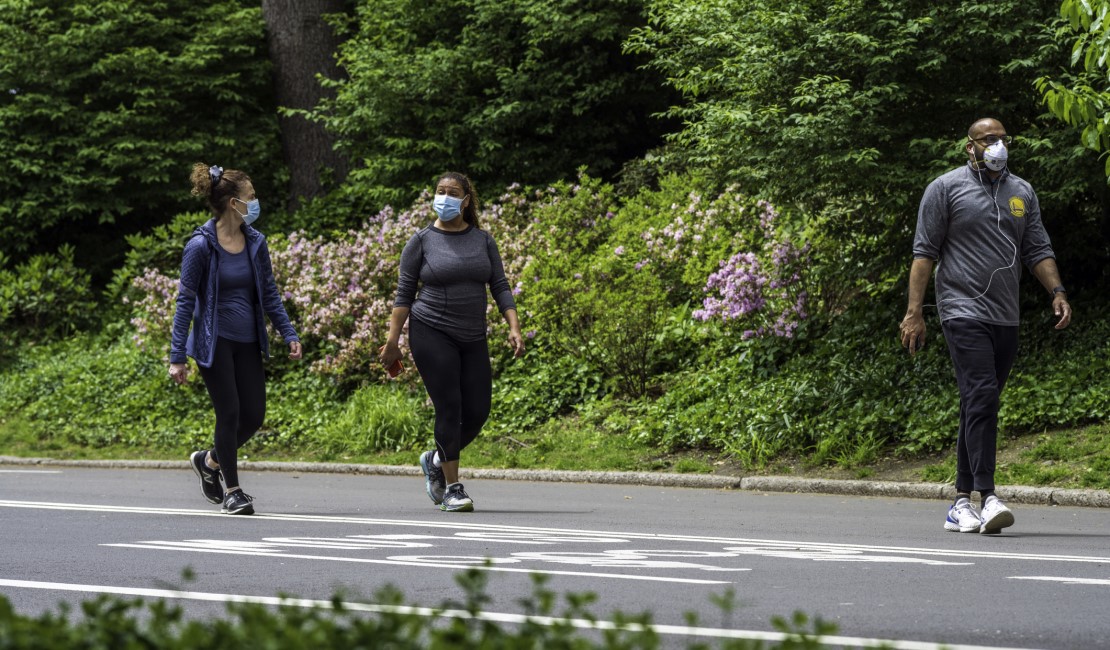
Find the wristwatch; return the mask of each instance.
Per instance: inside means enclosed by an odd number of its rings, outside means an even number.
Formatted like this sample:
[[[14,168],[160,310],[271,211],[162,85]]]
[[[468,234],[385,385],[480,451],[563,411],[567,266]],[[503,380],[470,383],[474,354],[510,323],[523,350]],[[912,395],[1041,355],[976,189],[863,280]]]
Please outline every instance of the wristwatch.
[[[1065,288],[1062,286],[1057,286],[1052,289],[1052,294],[1054,298],[1056,294],[1061,293],[1067,293]]]

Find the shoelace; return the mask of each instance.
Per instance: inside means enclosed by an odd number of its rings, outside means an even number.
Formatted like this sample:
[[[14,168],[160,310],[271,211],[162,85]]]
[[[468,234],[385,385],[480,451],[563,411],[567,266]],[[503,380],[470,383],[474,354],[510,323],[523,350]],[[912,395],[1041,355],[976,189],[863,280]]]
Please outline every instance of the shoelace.
[[[244,498],[249,502],[253,502],[253,497],[240,490],[237,491],[229,494],[228,493],[227,497],[231,497],[237,494]]]
[[[957,515],[965,514],[971,517],[980,518],[978,514],[970,503],[958,505],[955,508],[955,510]]]

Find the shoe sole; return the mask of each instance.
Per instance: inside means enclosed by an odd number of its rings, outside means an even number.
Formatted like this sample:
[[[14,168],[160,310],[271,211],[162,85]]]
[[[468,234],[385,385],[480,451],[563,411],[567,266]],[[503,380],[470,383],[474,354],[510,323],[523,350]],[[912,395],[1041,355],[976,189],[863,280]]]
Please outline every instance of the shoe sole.
[[[958,524],[946,521],[944,525],[944,530],[951,532],[959,532],[964,533],[981,532],[981,526],[973,527],[960,527]]]
[[[253,506],[247,506],[247,507],[234,510],[223,509],[222,512],[229,515],[253,515],[254,511]]]
[[[196,454],[207,453],[203,451],[195,451],[190,457],[190,465],[202,484],[202,494],[210,503],[217,504],[222,503],[223,499],[221,498],[214,498],[208,495],[204,490],[204,486],[207,482],[201,472],[195,459]]]
[[[440,510],[447,512],[472,512],[474,509],[473,503],[469,503],[467,504],[463,504],[459,506],[450,507],[446,505],[440,505]]]
[[[996,534],[1000,533],[1002,529],[1012,526],[1015,522],[1014,514],[1009,511],[1002,511],[997,514],[990,520],[983,523],[979,530],[980,534]]]
[[[432,484],[429,467],[431,454],[426,452],[419,457],[419,464],[425,476],[426,488],[426,492],[434,505],[442,505],[442,497],[437,501],[432,488]]]

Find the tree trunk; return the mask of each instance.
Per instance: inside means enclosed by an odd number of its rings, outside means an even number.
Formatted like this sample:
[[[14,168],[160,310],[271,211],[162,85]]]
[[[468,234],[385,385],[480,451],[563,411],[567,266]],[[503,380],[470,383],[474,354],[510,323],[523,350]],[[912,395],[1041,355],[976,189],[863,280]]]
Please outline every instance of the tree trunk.
[[[297,109],[312,109],[327,92],[316,79],[317,74],[336,79],[341,74],[334,57],[341,40],[323,18],[325,14],[344,13],[347,9],[345,0],[262,0],[262,12],[266,24],[269,55],[274,67],[276,96],[279,106]],[[290,172],[289,208],[295,209],[302,199],[314,197],[323,191],[329,168],[332,181],[341,181],[348,171],[347,161],[334,149],[334,141],[321,125],[299,116],[280,117],[281,140],[284,158]]]

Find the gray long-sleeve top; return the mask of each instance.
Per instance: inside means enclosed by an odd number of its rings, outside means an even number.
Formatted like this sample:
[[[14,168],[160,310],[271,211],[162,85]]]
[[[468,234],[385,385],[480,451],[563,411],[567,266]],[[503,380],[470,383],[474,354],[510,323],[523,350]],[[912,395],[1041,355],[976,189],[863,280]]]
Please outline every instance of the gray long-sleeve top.
[[[414,235],[404,247],[400,262],[400,274],[394,307],[410,307],[410,316],[449,334],[458,341],[475,341],[486,337],[487,330],[486,308],[487,304],[487,284],[501,313],[516,307],[496,244],[488,233],[472,226],[460,232],[450,232],[428,226]]]
[[[1030,184],[1006,170],[993,185],[986,172],[977,172],[968,165],[949,172],[935,179],[927,188],[920,205],[913,250],[914,258],[937,260],[935,284],[938,310],[942,321],[957,318],[968,318],[999,325],[1017,325],[1019,321],[1018,289],[1022,264],[1031,269],[1042,260],[1055,256],[1041,219],[1038,199]]]

